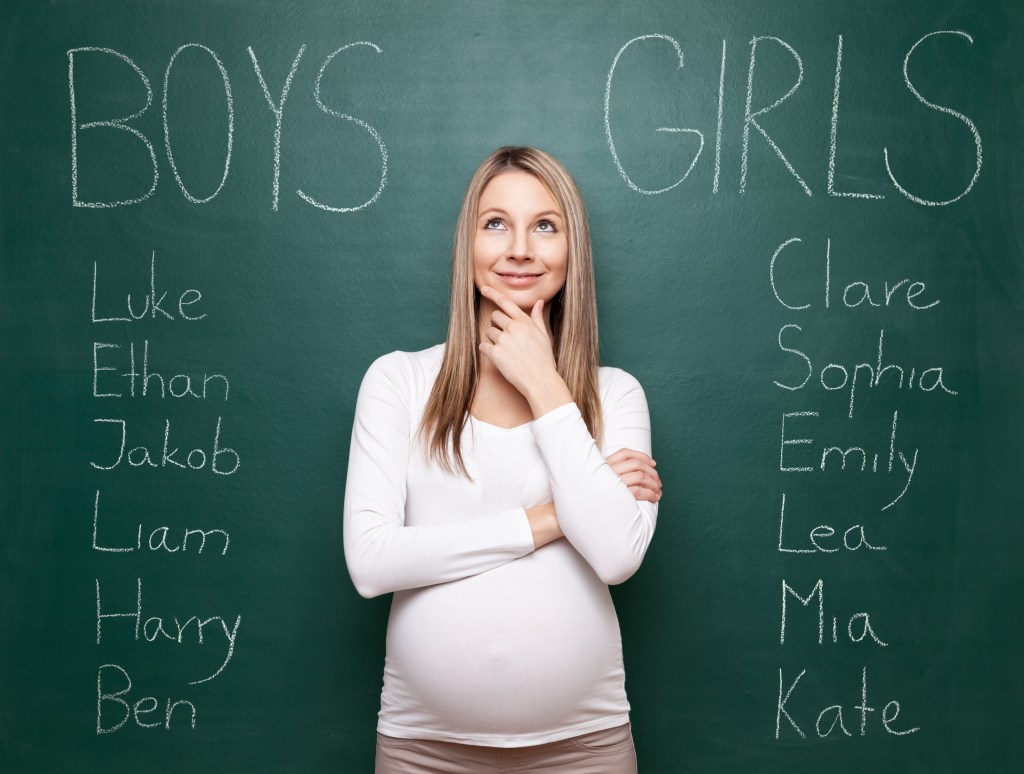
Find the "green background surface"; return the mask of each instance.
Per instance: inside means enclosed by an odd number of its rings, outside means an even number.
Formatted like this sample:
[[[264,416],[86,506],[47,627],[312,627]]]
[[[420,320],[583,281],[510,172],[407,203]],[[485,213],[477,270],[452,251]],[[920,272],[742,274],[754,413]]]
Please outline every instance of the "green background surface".
[[[450,247],[459,202],[473,168],[503,143],[536,145],[558,156],[578,178],[593,224],[603,363],[631,371],[644,384],[663,487],[659,525],[642,569],[616,589],[640,772],[1017,772],[1022,767],[1022,6],[1014,2],[6,2],[0,7],[0,768],[4,771],[370,772],[389,598],[362,600],[353,589],[342,558],[341,506],[356,391],[367,366],[381,353],[422,349],[444,339]],[[112,464],[123,419],[129,447],[148,446],[159,460],[166,426],[180,456],[218,444],[237,451],[233,474]],[[97,583],[108,612],[132,612],[141,583],[142,618],[239,620],[235,647],[222,673],[228,642],[218,620],[178,641],[135,639],[133,619],[105,619],[99,644]],[[128,395],[130,347],[151,372],[230,381],[228,399],[212,380],[207,399]],[[97,718],[98,677],[107,693],[126,687],[114,664],[130,676],[132,702],[153,696],[160,707],[142,722],[163,721],[167,699],[191,702],[176,709],[170,727],[141,728],[114,699]],[[868,541],[886,551],[780,552],[780,505],[786,495],[784,549],[813,549],[808,533],[863,525]],[[164,526],[176,546],[187,529],[222,529],[231,536],[227,553],[212,533],[203,552],[148,551],[148,535]],[[301,49],[281,116],[279,191],[275,208],[275,120],[247,49],[251,49],[275,102]],[[125,316],[151,289],[175,317],[92,323],[93,283],[98,317]],[[785,642],[780,642],[784,583],[805,599],[820,580],[824,642],[818,643],[818,597],[805,606],[789,595]],[[888,306],[844,305],[906,279]],[[884,363],[916,370],[913,388],[892,369],[874,386],[880,334]],[[175,299],[196,288],[203,299],[185,310],[203,319],[183,320]],[[838,39],[842,74],[829,186]],[[857,447],[844,471],[826,446]],[[881,721],[895,699],[901,708],[889,734]],[[75,118],[72,122],[68,51],[74,53]],[[133,547],[141,524],[142,550],[106,553],[92,547]],[[849,388],[825,390],[858,375],[851,418]],[[145,198],[120,207],[73,206]],[[925,283],[909,307],[909,282]]]

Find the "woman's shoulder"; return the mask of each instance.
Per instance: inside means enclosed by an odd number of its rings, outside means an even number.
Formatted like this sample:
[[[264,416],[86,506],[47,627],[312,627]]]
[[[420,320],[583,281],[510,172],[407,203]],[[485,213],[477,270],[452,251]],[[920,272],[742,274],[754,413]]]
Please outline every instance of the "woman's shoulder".
[[[388,384],[410,394],[421,392],[424,384],[432,385],[440,368],[445,346],[443,342],[425,349],[416,351],[397,350],[378,356],[369,366],[363,380],[364,385],[375,385]]]
[[[624,369],[612,366],[599,366],[599,385],[602,398],[638,389],[642,392],[642,387],[638,379]]]
[[[397,350],[378,356],[370,365],[370,370],[387,370],[391,371],[403,369],[428,369],[434,366],[439,365],[444,353],[445,343],[442,342],[431,347],[416,351]]]

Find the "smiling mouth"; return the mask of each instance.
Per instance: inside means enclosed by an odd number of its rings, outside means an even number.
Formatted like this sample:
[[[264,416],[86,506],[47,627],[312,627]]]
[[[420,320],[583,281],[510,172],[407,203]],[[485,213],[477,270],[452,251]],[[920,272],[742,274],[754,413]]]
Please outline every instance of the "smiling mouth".
[[[524,274],[502,273],[497,273],[506,283],[514,285],[521,285],[528,284],[543,275],[540,274]]]

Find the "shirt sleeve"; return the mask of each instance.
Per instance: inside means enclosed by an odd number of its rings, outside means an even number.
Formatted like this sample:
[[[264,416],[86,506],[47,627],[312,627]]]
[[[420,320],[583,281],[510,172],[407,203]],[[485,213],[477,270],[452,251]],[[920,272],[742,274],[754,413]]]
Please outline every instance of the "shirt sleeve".
[[[407,468],[412,437],[410,407],[414,376],[408,354],[396,352],[377,358],[364,376],[357,399],[351,442],[344,503],[344,551],[348,570],[358,592],[365,597],[456,580],[492,569],[532,552],[535,547],[526,511],[522,507],[445,525],[405,526]]]
[[[638,501],[610,466],[588,430],[575,402],[557,407],[533,421],[532,429],[549,474],[558,521],[566,538],[591,566],[603,582],[611,585],[626,581],[639,567],[654,533],[658,508],[657,503]],[[608,456],[622,448],[630,448],[651,454],[651,437],[649,413],[643,389],[636,379],[621,369],[615,369],[614,381],[602,401],[604,428],[604,448]]]

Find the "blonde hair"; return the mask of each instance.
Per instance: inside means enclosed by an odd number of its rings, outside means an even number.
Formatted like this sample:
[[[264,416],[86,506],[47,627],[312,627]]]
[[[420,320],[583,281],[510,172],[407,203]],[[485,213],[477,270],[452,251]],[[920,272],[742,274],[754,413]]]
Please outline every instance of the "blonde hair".
[[[448,335],[442,362],[418,429],[430,456],[449,473],[459,472],[472,481],[461,453],[461,437],[474,398],[479,372],[479,292],[474,285],[473,252],[480,194],[498,174],[512,170],[529,173],[545,185],[562,214],[568,249],[567,274],[564,286],[549,303],[555,365],[570,391],[592,436],[600,442],[602,429],[598,379],[599,355],[596,297],[588,221],[584,203],[573,178],[559,162],[543,151],[530,147],[503,146],[490,154],[475,171],[465,194],[456,226],[453,251]]]

